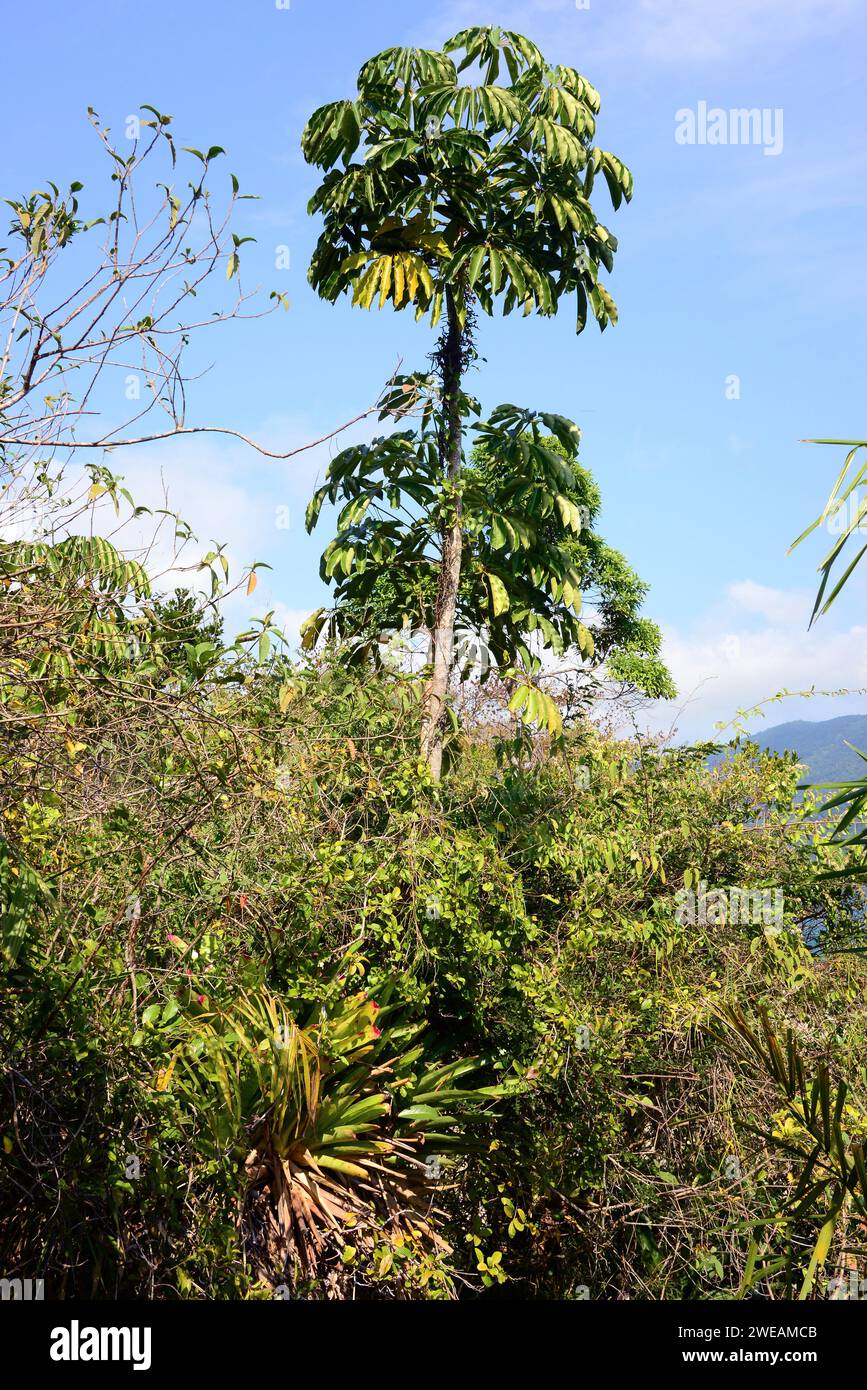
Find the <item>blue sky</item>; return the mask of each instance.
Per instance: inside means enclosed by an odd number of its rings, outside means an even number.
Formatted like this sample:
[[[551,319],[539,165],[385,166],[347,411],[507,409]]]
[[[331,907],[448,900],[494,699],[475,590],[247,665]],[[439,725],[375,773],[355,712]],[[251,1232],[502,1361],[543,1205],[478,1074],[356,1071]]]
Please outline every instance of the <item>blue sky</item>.
[[[354,91],[354,75],[365,58],[391,44],[435,45],[466,24],[494,21],[533,37],[550,60],[578,67],[602,93],[597,141],[627,161],[636,177],[633,204],[613,214],[600,191],[600,214],[621,240],[611,287],[622,315],[617,328],[575,336],[571,305],[557,320],[483,320],[483,374],[473,384],[487,409],[504,400],[559,411],[577,420],[584,434],[582,457],[603,488],[602,528],[651,586],[646,612],[660,623],[684,700],[647,718],[693,737],[779,688],[867,686],[867,626],[862,618],[867,568],[829,617],[807,635],[815,572],[827,535],[786,558],[787,545],[821,509],[840,461],[839,452],[798,442],[808,435],[867,435],[863,390],[867,312],[864,269],[867,156],[863,102],[867,15],[855,0],[604,0],[521,3],[367,4],[205,0],[135,7],[106,0],[44,1],[36,41],[31,11],[19,6],[3,20],[6,52],[23,54],[38,40],[39,63],[6,63],[0,105],[6,137],[0,163],[2,196],[79,177],[96,204],[107,183],[85,110],[91,104],[116,132],[143,101],[172,113],[179,144],[225,146],[230,167],[260,200],[241,205],[237,230],[257,237],[244,262],[245,283],[286,290],[291,312],[231,328],[211,339],[210,372],[194,387],[192,416],[244,430],[282,449],[321,435],[368,406],[400,355],[407,369],[424,366],[433,335],[406,315],[364,313],[320,302],[306,284],[306,264],[318,230],[305,208],[316,177],[299,156],[299,136],[314,107]],[[305,536],[302,510],[328,449],[285,463],[268,463],[228,442],[200,439],[115,460],[139,494],[152,498],[160,477],[202,537],[227,539],[236,567],[260,557],[275,566],[242,611],[276,605],[291,628],[323,598],[316,561],[328,531]],[[758,145],[683,145],[675,139],[677,111],[700,104],[726,109],[748,107],[782,111],[783,148],[774,156]],[[767,722],[867,709],[864,698],[774,707]],[[289,246],[291,269],[275,270],[276,247]],[[280,506],[292,512],[288,531],[274,524]],[[739,377],[740,399],[727,399],[726,382]]]

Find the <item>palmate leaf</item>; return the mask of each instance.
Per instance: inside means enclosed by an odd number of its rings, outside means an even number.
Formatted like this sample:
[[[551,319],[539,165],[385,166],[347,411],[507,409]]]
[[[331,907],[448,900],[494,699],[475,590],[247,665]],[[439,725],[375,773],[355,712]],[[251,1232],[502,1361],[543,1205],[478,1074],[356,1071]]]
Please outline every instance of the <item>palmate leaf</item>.
[[[494,478],[471,467],[464,473],[463,506],[467,530],[458,617],[459,627],[484,639],[490,661],[486,671],[509,668],[518,660],[531,671],[537,645],[528,641],[535,633],[554,654],[570,651],[593,665],[613,657],[605,629],[580,622],[583,586],[588,582],[586,551],[593,556],[600,542],[589,528],[590,511],[584,501],[588,475],[571,460],[581,435],[573,422],[549,412],[533,412],[511,404],[500,407],[478,429],[489,458],[504,461],[507,468]],[[315,630],[305,628],[305,640],[312,644],[320,635],[340,643],[339,659],[349,664],[384,659],[378,638],[383,631],[399,631],[406,620],[415,629],[430,626],[438,560],[436,544],[442,498],[434,484],[438,461],[424,422],[418,429],[348,450],[331,464],[337,478],[324,486],[331,498],[344,504],[338,538],[326,557],[335,590],[334,606],[317,614]],[[539,728],[557,727],[558,712],[543,702],[531,704],[526,722]],[[466,644],[458,644],[456,672],[464,681],[479,673]],[[615,678],[642,688],[643,673],[627,665]],[[370,525],[350,525],[357,509],[369,497]],[[424,470],[433,481],[413,481],[412,469]],[[389,397],[391,410],[405,396],[402,387]],[[492,574],[504,587],[507,605],[498,586],[487,578]],[[544,432],[553,425],[561,438]],[[636,645],[636,664],[644,649]]]
[[[459,72],[476,62],[486,69],[486,81],[491,82],[499,74],[501,57],[505,62],[513,82],[524,69],[543,69],[544,60],[540,51],[532,42],[514,31],[502,30],[495,26],[480,26],[462,30],[443,45],[446,52],[464,51],[464,56],[458,67]]]
[[[489,650],[508,665],[521,648],[522,637],[537,632],[556,653],[574,645],[585,660],[595,660],[593,633],[579,621],[582,580],[569,547],[583,531],[584,509],[563,487],[575,488],[578,476],[569,457],[577,450],[580,432],[566,417],[505,405],[477,427],[486,448],[507,462],[510,482],[497,484],[503,505],[492,507],[491,488],[467,472],[463,492],[463,514],[475,539],[468,549],[459,609],[462,626],[475,633],[489,627]],[[322,634],[349,642],[343,656],[354,663],[373,653],[370,608],[376,594],[394,588],[393,610],[376,621],[374,629],[399,628],[404,617],[429,623],[411,594],[417,582],[433,591],[436,548],[443,499],[434,482],[439,464],[435,438],[425,415],[419,427],[343,451],[329,466],[329,476],[308,510],[308,526],[315,526],[323,500],[342,501],[337,534],[323,554],[321,572],[336,587],[333,610],[321,610],[303,628],[302,647],[310,651]],[[530,721],[553,727],[559,716],[546,704],[531,709]],[[404,394],[402,389],[390,398],[392,410]],[[543,426],[556,429],[560,438],[543,433]]]
[[[0,544],[0,573],[43,567],[60,583],[77,582],[94,586],[99,592],[123,599],[130,595],[138,599],[150,596],[150,584],[147,574],[139,561],[125,557],[105,538],[98,536],[69,536],[55,543],[38,541]]]
[[[446,44],[444,52],[391,48],[362,67],[355,99],[322,106],[310,119],[301,143],[306,159],[327,171],[309,206],[324,215],[325,225],[310,266],[310,282],[329,301],[348,291],[355,305],[371,308],[376,298],[399,309],[410,303],[436,321],[441,298],[450,286],[462,318],[468,290],[488,314],[498,301],[505,314],[520,306],[523,312],[556,313],[560,297],[574,292],[578,300],[577,328],[584,327],[588,304],[602,328],[617,318],[610,295],[599,286],[599,267],[612,268],[616,241],[598,222],[588,201],[595,172],[603,172],[614,207],[632,195],[632,177],[619,159],[592,145],[599,100],[594,88],[570,67],[547,70],[537,47],[516,33],[487,27],[462,31]],[[361,256],[377,248],[378,223],[389,219],[408,227],[423,207],[431,220],[427,243],[418,243],[418,255],[433,284],[406,292],[406,265],[391,273],[404,288],[393,294],[386,266],[377,270]],[[477,84],[458,84],[457,72],[479,63],[483,80]],[[464,52],[457,69],[450,55]],[[496,82],[503,61],[508,75]]]
[[[445,52],[420,49],[394,47],[384,51],[364,64],[358,75],[359,88],[363,91],[376,87],[388,86],[399,83],[410,92],[429,84],[447,82],[456,85],[457,75],[455,65]]]
[[[302,136],[302,149],[306,160],[322,167],[328,167],[341,157],[348,162],[357,148],[360,140],[364,114],[360,102],[338,101],[319,108],[309,120]]]

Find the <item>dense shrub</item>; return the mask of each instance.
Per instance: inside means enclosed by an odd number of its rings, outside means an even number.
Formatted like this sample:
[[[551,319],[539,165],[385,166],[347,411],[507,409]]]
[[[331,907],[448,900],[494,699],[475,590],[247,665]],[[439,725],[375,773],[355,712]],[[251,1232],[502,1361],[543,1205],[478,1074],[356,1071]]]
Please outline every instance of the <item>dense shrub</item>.
[[[852,888],[816,880],[817,825],[793,810],[797,766],[746,747],[710,768],[706,752],[603,739],[588,721],[572,725],[562,740],[507,740],[505,724],[465,727],[439,786],[418,758],[418,683],[398,672],[348,674],[327,655],[302,667],[231,651],[195,680],[170,679],[155,661],[120,675],[82,662],[34,718],[26,679],[12,696],[4,765],[2,1264],[65,1294],[254,1297],[284,1288],[307,1296],[417,1296],[728,1297],[740,1288],[754,1236],[770,1260],[786,1248],[799,1269],[815,1242],[818,1214],[780,1215],[797,1175],[764,1135],[796,1125],[759,1065],[748,1066],[717,1026],[723,1008],[763,1009],[800,1039],[806,1065],[826,1063],[852,1084],[845,1121],[853,1144],[867,1125],[858,1071],[864,974],[857,954],[811,955],[804,943],[805,924],[853,935]],[[300,1165],[326,1195],[320,1226],[280,1211],[274,1110],[288,1105]],[[764,921],[690,921],[677,894],[700,886],[782,891],[783,914]],[[266,1019],[300,1030],[312,1071],[285,1070]],[[328,1029],[360,1007],[350,1071],[337,1074]],[[351,1109],[344,1127],[311,1094],[313,1072]],[[427,1215],[400,1220],[381,1182],[402,1184]],[[350,1163],[347,1171],[317,1167],[316,1152]]]

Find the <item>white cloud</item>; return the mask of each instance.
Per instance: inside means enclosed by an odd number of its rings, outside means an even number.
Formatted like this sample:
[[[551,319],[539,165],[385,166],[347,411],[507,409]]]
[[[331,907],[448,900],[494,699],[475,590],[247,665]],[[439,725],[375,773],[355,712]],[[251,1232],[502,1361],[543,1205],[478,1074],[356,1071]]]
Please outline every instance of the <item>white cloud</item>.
[[[760,615],[772,623],[781,623],[787,626],[804,626],[806,616],[809,612],[809,597],[804,591],[785,591],[758,584],[751,580],[745,580],[730,585],[726,592],[735,605],[747,612]]]
[[[761,55],[833,35],[858,14],[857,0],[726,0],[725,4],[702,0],[595,0],[581,7],[572,0],[521,0],[517,3],[502,3],[498,0],[445,0],[410,37],[410,41],[437,46],[445,37],[467,26],[495,24],[530,36],[552,60],[575,63],[592,78],[591,65],[599,61],[653,60],[661,64],[717,64],[730,60],[743,61],[751,52]]]
[[[309,615],[312,609],[290,607],[277,600],[274,606],[273,624],[285,637],[291,650],[297,648],[300,640],[300,629],[302,624]]]
[[[188,543],[179,554],[171,521],[145,516],[125,525],[114,538],[121,547],[148,547],[148,572],[161,576],[161,588],[176,585],[198,588],[203,583],[195,568],[199,557],[216,543],[225,544],[231,574],[236,580],[256,557],[256,540],[267,520],[267,495],[248,486],[241,449],[222,446],[211,441],[184,440],[162,448],[131,450],[115,465],[136,503],[154,510],[165,509],[176,513],[191,525],[197,539]],[[112,508],[104,504],[100,516],[100,530],[111,529]]]
[[[116,451],[107,462],[137,505],[150,510],[133,518],[124,500],[118,517],[108,496],[88,505],[89,479],[83,453],[66,460],[61,495],[72,500],[62,520],[47,513],[45,521],[75,534],[91,530],[110,539],[120,550],[141,560],[159,593],[182,587],[211,595],[210,575],[198,567],[201,557],[221,544],[228,563],[230,593],[221,603],[227,634],[248,627],[252,618],[272,609],[278,626],[285,626],[291,643],[296,645],[301,621],[315,604],[304,610],[290,607],[295,556],[304,542],[304,510],[314,487],[322,480],[330,458],[344,445],[368,439],[378,430],[375,421],[367,418],[344,433],[286,460],[268,459],[240,441],[217,435],[199,435]],[[283,452],[305,445],[322,433],[322,428],[301,417],[275,415],[261,422],[250,434],[265,447]],[[30,507],[8,501],[0,510],[0,534],[35,535],[45,522]],[[274,569],[260,569],[254,593],[246,595],[246,578],[255,560],[267,561]],[[312,554],[304,558],[305,581],[315,580],[317,545],[306,543]],[[159,513],[171,512],[192,529],[192,539],[177,538],[174,519]]]
[[[679,701],[653,706],[647,722],[657,731],[676,726],[681,739],[713,737],[715,723],[731,721],[742,710],[751,709],[781,691],[806,692],[860,691],[867,687],[867,627],[860,624],[836,630],[820,624],[807,632],[811,604],[806,593],[773,589],[748,579],[729,585],[724,600],[686,629],[666,628],[662,650],[680,692]],[[794,718],[820,719],[865,708],[865,696],[835,697],[819,693],[809,698],[790,699],[767,707],[764,722],[768,726]],[[761,728],[761,716],[747,722],[750,728]],[[756,627],[755,618],[765,620]]]
[[[714,4],[704,0],[640,0],[629,26],[634,23],[638,44],[646,55],[662,61],[675,62],[714,62],[742,56],[750,50],[775,51],[807,41],[816,35],[827,37],[857,11],[854,0],[728,0],[723,4]],[[618,14],[618,27],[626,28],[622,18]]]

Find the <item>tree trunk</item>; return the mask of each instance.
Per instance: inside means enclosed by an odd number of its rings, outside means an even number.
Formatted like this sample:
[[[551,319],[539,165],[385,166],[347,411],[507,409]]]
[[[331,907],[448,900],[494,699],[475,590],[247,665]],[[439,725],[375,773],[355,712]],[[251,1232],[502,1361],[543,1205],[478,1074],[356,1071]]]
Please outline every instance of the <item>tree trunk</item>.
[[[454,497],[451,524],[444,519],[441,531],[441,562],[431,643],[431,675],[425,690],[420,754],[428,762],[433,778],[438,781],[441,775],[446,698],[453,653],[455,620],[462,559],[462,531],[461,500],[459,495]],[[462,457],[462,438],[460,404],[461,379],[465,347],[463,334],[452,294],[447,290],[447,328],[440,345],[438,356],[442,383],[443,415],[440,454],[445,479],[453,485],[460,480]]]

